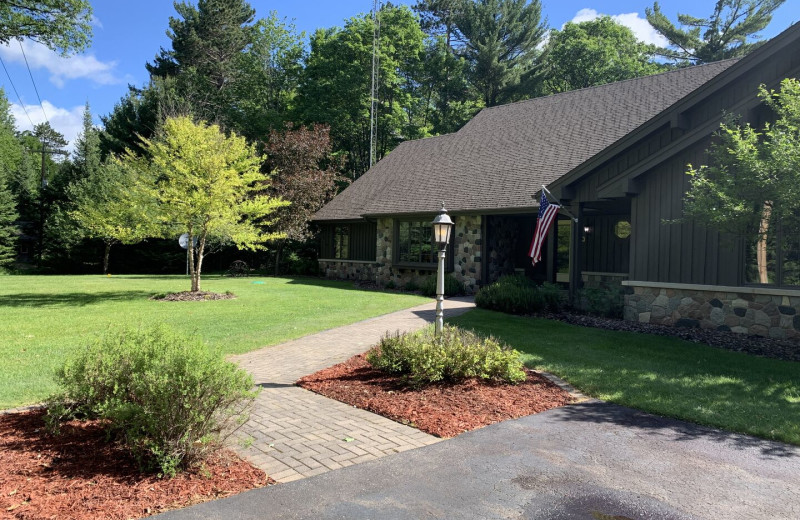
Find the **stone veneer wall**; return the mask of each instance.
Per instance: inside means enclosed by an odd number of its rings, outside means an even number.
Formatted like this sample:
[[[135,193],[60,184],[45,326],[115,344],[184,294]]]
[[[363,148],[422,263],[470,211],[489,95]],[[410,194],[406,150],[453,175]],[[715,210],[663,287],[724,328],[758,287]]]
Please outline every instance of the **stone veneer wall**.
[[[453,276],[463,284],[467,293],[475,292],[480,282],[481,270],[481,216],[458,216],[454,217],[455,225],[452,236],[454,257],[453,261],[454,269]],[[377,260],[376,278],[377,284],[384,285],[393,282],[396,287],[402,287],[411,281],[419,285],[427,278],[435,274],[435,269],[417,269],[397,267],[392,264],[393,252],[393,239],[394,227],[392,218],[380,218],[377,224]]]
[[[377,265],[375,262],[363,261],[331,260],[319,260],[320,271],[328,278],[348,280],[371,281],[375,281]]]
[[[319,261],[320,268],[327,278],[374,281],[383,287],[391,282],[400,289],[410,282],[420,285],[427,278],[435,274],[435,269],[420,269],[397,267],[393,265],[393,244],[394,224],[392,218],[380,218],[377,222],[376,247],[376,262],[369,262],[323,259]],[[452,275],[463,284],[467,293],[474,293],[481,282],[481,216],[459,216],[454,218],[455,224],[452,237],[453,243],[453,260],[454,270]]]
[[[800,339],[800,291],[789,291],[749,288],[702,286],[696,289],[676,284],[673,288],[641,286],[623,283],[631,294],[626,294],[624,314],[626,320],[675,326],[710,328],[738,333],[763,336],[780,339],[787,338]]]

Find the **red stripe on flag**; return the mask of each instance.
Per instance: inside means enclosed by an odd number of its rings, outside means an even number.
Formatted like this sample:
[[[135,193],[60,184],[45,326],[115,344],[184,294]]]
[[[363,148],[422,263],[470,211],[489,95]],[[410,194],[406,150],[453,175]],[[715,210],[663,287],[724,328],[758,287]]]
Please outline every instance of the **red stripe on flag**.
[[[534,265],[541,260],[541,250],[546,236],[553,221],[557,215],[560,206],[556,204],[550,204],[545,210],[545,211],[541,218],[537,219],[537,223],[533,239],[529,251],[529,255],[532,260],[532,265]]]

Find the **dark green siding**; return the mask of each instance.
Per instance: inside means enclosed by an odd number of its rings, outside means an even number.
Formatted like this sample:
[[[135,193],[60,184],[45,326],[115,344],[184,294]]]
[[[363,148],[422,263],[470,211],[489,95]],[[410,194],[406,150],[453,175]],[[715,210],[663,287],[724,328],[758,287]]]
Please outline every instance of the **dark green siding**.
[[[335,257],[334,248],[334,237],[336,226],[349,226],[349,252],[347,260],[364,261],[376,261],[377,227],[377,223],[373,222],[357,222],[359,223],[324,224],[320,224],[321,232],[320,259],[332,259]]]

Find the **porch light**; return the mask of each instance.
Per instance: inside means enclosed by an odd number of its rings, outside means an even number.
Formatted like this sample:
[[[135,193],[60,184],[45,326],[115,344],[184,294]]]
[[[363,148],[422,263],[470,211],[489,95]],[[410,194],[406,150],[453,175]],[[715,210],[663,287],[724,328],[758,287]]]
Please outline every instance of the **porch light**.
[[[444,202],[442,202],[442,207],[439,213],[432,222],[433,233],[433,237],[438,249],[438,259],[436,301],[436,313],[435,328],[436,336],[441,338],[443,326],[444,276],[446,249],[449,242],[453,226],[453,222],[450,218],[445,208]]]
[[[438,215],[434,219],[432,223],[434,241],[437,245],[439,251],[444,251],[449,243],[453,224],[445,208],[444,202],[442,202],[442,207]]]

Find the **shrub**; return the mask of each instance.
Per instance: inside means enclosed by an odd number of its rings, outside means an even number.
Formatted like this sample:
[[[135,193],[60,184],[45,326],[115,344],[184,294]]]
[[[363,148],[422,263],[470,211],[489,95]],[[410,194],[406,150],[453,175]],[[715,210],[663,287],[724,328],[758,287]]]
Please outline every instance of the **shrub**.
[[[417,387],[439,381],[457,381],[473,377],[502,381],[514,384],[522,381],[526,378],[519,352],[503,345],[493,338],[483,338],[472,332],[463,330],[453,326],[445,326],[440,340],[436,338],[434,328],[430,327],[414,333],[385,335],[378,346],[367,352],[367,361],[376,368],[389,373],[405,375],[410,385]]]
[[[465,293],[463,284],[456,279],[452,274],[445,276],[444,282],[445,280],[444,294],[449,297],[462,295]],[[421,289],[422,295],[430,297],[436,296],[437,282],[436,276],[435,274],[426,278],[423,283]]]
[[[394,280],[391,280],[385,284],[384,288],[390,290],[392,290],[396,289],[397,286]]]
[[[415,280],[411,279],[411,280],[407,281],[404,286],[404,290],[410,292],[415,292],[419,290],[419,286]]]
[[[57,430],[58,422],[69,417],[105,418],[110,435],[122,441],[131,451],[144,469],[155,470],[166,476],[173,476],[178,470],[194,464],[219,447],[226,437],[246,420],[246,408],[255,396],[252,379],[245,371],[224,360],[219,352],[210,350],[199,338],[174,332],[163,326],[111,331],[74,355],[55,374],[63,393],[49,399],[48,424]]]
[[[578,295],[578,300],[581,310],[591,315],[619,319],[623,318],[624,304],[624,296],[621,289],[614,289],[606,287],[589,287],[581,290]]]
[[[563,303],[560,289],[557,285],[548,283],[538,286],[532,281],[522,275],[503,276],[496,282],[479,290],[474,301],[478,307],[514,314],[533,314],[548,310],[552,312],[557,312],[561,310]]]

